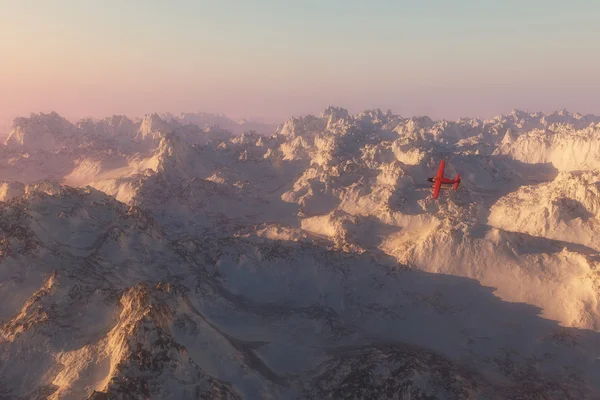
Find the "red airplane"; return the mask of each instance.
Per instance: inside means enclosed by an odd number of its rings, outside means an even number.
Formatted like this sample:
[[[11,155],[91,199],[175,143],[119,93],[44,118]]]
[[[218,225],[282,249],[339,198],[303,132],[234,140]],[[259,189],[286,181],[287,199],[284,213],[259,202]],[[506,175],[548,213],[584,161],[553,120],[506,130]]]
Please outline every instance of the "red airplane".
[[[453,184],[453,188],[456,192],[461,181],[459,173],[454,180],[450,179],[444,177],[445,160],[442,160],[439,167],[437,175],[435,178],[428,178],[427,180],[434,183],[433,188],[434,188],[433,193],[433,198],[437,200],[442,185],[448,185]]]

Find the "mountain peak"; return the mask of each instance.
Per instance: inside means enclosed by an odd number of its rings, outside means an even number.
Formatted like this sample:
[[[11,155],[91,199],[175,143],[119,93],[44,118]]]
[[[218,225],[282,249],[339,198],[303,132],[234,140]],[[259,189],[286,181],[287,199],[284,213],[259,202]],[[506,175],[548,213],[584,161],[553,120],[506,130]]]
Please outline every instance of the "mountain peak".
[[[55,112],[46,114],[42,113],[35,114],[33,112],[29,118],[19,117],[14,119],[13,126],[5,143],[8,147],[25,147],[32,150],[51,150],[59,148],[64,145],[66,139],[73,137],[77,134],[77,130],[75,126]]]

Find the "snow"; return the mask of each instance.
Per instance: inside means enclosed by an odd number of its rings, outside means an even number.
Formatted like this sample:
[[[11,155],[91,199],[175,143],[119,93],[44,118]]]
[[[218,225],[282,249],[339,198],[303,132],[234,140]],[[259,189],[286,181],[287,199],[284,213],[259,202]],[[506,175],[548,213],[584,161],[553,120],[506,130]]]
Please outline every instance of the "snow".
[[[505,143],[497,149],[497,154],[507,154],[517,160],[531,164],[551,162],[559,171],[571,171],[597,169],[600,165],[600,122],[581,130],[574,131],[566,126],[555,127],[553,131],[543,130],[535,130],[521,135],[512,143]]]
[[[588,399],[600,397],[600,309],[599,174],[598,117],[562,111],[547,114],[518,111],[488,120],[435,121],[426,117],[403,117],[375,109],[352,115],[342,108],[329,106],[320,116],[295,117],[275,128],[210,114],[148,115],[136,122],[124,116],[70,123],[54,112],[17,119],[0,157],[0,397],[70,399],[101,397],[170,398],[340,398],[358,394],[383,398],[389,393],[440,398],[518,398],[537,393],[541,398]],[[426,178],[434,175],[443,157],[450,177],[459,172],[464,179],[458,191],[446,191],[434,201]]]
[[[544,237],[579,244],[600,251],[600,238],[596,234],[600,227],[600,171],[596,169],[591,171],[579,172],[562,172],[551,182],[521,188],[499,200],[492,208],[489,220],[490,224],[508,231],[520,232],[535,236]]]

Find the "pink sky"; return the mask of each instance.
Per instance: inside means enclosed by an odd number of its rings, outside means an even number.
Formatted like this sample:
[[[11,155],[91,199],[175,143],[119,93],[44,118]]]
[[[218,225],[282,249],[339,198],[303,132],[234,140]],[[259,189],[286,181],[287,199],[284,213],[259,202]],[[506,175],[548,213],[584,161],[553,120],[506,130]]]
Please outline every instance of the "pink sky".
[[[302,7],[259,0],[251,5],[245,3],[180,0],[177,5],[153,0],[141,4],[132,0],[96,2],[57,0],[52,2],[0,0],[0,124],[30,113],[55,111],[72,120],[87,116],[101,117],[116,114],[138,116],[151,112],[221,112],[233,117],[261,117],[276,121],[295,115],[321,112],[327,105],[339,105],[355,112],[370,108],[388,109],[405,116],[426,114],[432,117],[454,119],[460,116],[490,117],[516,108],[549,112],[558,109],[600,114],[600,54],[596,50],[600,27],[594,20],[600,6],[584,7],[553,0],[513,4],[513,0],[493,5],[459,0],[451,7],[444,1],[408,6],[395,1],[383,0],[375,7],[368,2],[332,0],[326,4],[310,0]]]

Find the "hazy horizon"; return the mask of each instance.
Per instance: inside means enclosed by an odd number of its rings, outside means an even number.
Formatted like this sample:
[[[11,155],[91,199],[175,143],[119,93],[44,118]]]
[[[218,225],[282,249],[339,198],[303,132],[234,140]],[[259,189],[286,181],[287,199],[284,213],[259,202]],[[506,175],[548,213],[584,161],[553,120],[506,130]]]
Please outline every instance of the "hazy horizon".
[[[0,41],[0,53],[5,61],[0,66],[0,127],[18,116],[54,111],[71,120],[120,114],[137,117],[152,112],[204,112],[224,114],[230,117],[282,121],[294,115],[317,114],[330,105],[345,107],[351,112],[378,108],[402,115],[427,115],[433,118],[454,120],[460,117],[487,118],[517,109],[550,112],[563,108],[580,113],[600,113],[599,53],[592,51],[600,34],[600,26],[595,23],[600,3],[584,0],[568,3],[554,0],[521,2],[506,1],[499,4],[462,0],[448,4],[440,0],[424,3],[384,0],[375,4],[358,0],[321,2],[308,0],[299,5],[262,0],[249,4],[230,1],[215,2],[183,0],[169,3],[157,1],[107,1],[99,3],[58,0],[53,2],[0,0],[0,35],[8,40]]]
[[[194,111],[149,111],[146,113],[138,115],[134,115],[123,113],[118,113],[102,115],[88,115],[72,116],[64,115],[54,110],[33,111],[12,117],[5,120],[0,120],[0,136],[8,134],[13,125],[13,119],[23,117],[28,118],[33,114],[49,114],[55,111],[62,117],[74,124],[86,118],[92,118],[98,120],[116,115],[124,115],[133,120],[138,120],[149,114],[156,113],[160,115],[167,114],[172,114],[176,116],[183,114],[203,113],[223,116],[234,120],[246,120],[252,122],[271,124],[280,124],[294,117],[310,115],[321,115],[326,108],[330,106],[343,108],[353,115],[361,112],[375,109],[379,109],[384,112],[389,110],[396,115],[406,118],[426,116],[436,120],[444,120],[453,121],[462,118],[476,118],[484,120],[500,116],[509,114],[514,110],[518,110],[531,113],[535,113],[540,112],[546,114],[550,114],[564,110],[573,113],[590,114],[598,116],[600,113],[582,113],[578,110],[560,108],[544,110],[522,109],[513,107],[512,109],[490,115],[464,115],[454,118],[449,118],[437,117],[426,113],[422,114],[402,114],[392,109],[386,108],[357,109],[353,110],[341,105],[334,105],[332,104],[314,112],[300,113],[294,113],[281,118],[265,118],[258,116],[233,116],[218,112]]]

